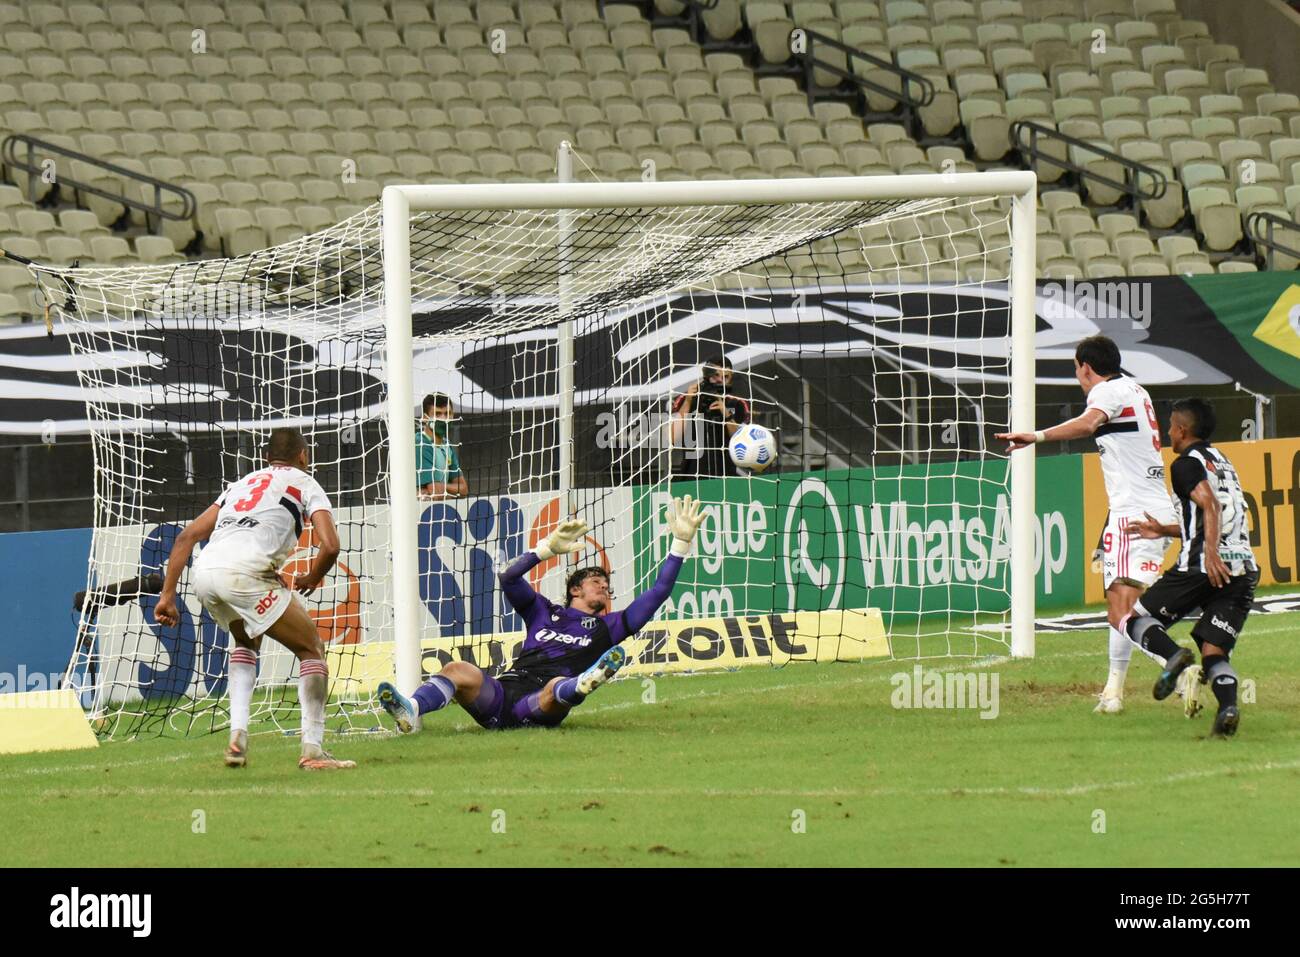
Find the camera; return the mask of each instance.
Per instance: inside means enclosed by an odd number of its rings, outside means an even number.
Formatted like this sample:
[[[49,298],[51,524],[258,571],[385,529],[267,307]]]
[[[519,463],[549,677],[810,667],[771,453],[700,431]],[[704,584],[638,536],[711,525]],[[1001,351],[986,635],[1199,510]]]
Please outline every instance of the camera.
[[[721,370],[708,366],[704,371],[698,387],[699,401],[698,407],[701,411],[706,410],[713,402],[726,397],[726,385],[712,382],[711,378],[720,374]]]

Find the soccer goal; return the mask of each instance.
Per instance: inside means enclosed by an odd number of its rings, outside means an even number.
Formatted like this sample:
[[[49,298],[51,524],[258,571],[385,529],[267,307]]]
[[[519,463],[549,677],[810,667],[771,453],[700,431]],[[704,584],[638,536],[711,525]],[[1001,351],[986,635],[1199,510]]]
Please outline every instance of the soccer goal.
[[[572,513],[593,529],[580,563],[609,569],[617,607],[650,582],[669,542],[663,516],[673,495],[694,494],[711,513],[671,600],[633,650],[635,669],[653,673],[767,663],[1032,653],[1036,547],[1032,448],[1010,460],[994,432],[1034,429],[1035,175],[1022,171],[986,173],[736,181],[388,186],[381,203],[324,232],[243,257],[141,268],[36,270],[43,289],[76,354],[96,456],[96,512],[88,590],[159,572],[178,529],[257,462],[270,428],[295,424],[310,436],[315,474],[335,502],[343,549],[338,570],[309,604],[329,653],[335,728],[374,728],[373,684],[394,673],[405,688],[451,659],[501,668],[522,638],[517,617],[496,588],[495,572]],[[225,723],[226,639],[184,586],[181,626],[165,630],[152,621],[153,595],[83,615],[68,677],[105,734],[218,731]],[[763,424],[779,438],[777,465],[763,474],[737,472],[709,437],[727,434],[724,419]],[[296,726],[292,659],[266,644],[260,657],[255,719]],[[533,586],[561,602],[567,568],[556,559],[533,570]],[[306,528],[297,563],[313,548]]]

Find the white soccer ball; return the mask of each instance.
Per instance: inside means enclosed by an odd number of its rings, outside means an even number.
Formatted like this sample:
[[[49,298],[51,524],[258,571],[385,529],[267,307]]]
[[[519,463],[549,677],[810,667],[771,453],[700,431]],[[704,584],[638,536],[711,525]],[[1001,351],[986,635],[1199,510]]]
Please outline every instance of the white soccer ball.
[[[750,424],[741,426],[731,437],[728,444],[728,451],[733,462],[742,469],[758,472],[764,471],[776,461],[778,452],[776,439],[772,432],[762,426]]]

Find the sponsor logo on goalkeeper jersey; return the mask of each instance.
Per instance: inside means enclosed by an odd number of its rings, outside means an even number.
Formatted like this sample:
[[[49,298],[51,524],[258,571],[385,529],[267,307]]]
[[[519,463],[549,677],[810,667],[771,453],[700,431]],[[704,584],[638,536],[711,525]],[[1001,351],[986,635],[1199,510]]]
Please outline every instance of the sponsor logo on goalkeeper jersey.
[[[590,636],[582,635],[574,635],[556,631],[548,628],[542,628],[535,635],[536,640],[540,642],[554,642],[581,647],[588,647],[592,640]]]
[[[51,899],[50,926],[54,928],[71,929],[89,928],[98,929],[118,928],[131,930],[133,937],[143,938],[151,935],[152,895],[147,893],[99,894],[81,892],[80,888],[73,886],[68,894],[56,894]]]

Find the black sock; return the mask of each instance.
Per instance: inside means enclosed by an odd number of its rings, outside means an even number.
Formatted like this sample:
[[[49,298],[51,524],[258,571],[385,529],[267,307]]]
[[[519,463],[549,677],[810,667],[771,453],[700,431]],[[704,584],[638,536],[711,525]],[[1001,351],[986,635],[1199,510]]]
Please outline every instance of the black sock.
[[[1227,657],[1222,655],[1214,655],[1203,658],[1203,671],[1219,704],[1219,709],[1237,705],[1238,678]]]
[[[1166,659],[1172,657],[1181,647],[1170,638],[1163,626],[1152,616],[1135,617],[1129,619],[1127,627],[1128,635],[1143,648]]]

